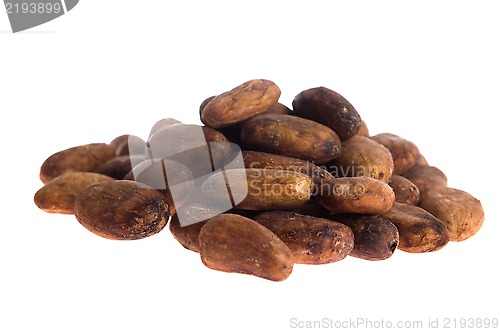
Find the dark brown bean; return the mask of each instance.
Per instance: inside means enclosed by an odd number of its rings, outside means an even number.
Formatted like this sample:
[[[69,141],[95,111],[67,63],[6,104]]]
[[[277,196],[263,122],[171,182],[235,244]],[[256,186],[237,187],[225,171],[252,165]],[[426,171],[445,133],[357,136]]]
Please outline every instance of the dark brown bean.
[[[272,106],[264,113],[269,114],[278,114],[289,115],[293,115],[293,112],[286,106],[280,103],[276,103],[276,104]]]
[[[201,111],[201,121],[208,126],[216,129],[226,127],[248,119],[258,114],[266,112],[269,108],[277,103],[281,92],[277,85],[272,81],[261,79],[257,79],[246,82],[235,88],[227,92],[221,94],[209,101]]]
[[[244,123],[241,133],[241,139],[244,148],[248,150],[254,150],[278,154],[310,161],[319,164],[325,163],[337,157],[340,153],[341,145],[339,138],[330,128],[310,120],[305,119],[294,116],[275,114],[262,114],[254,117]]]
[[[176,209],[186,202],[194,187],[193,176],[190,170],[185,166],[172,160],[164,159],[156,159],[154,160],[146,160],[134,167],[132,171],[125,176],[123,180],[133,180],[156,189],[163,194],[165,199],[169,206],[171,215],[175,213]],[[175,186],[175,201],[171,188]]]
[[[133,135],[121,135],[114,139],[110,144],[110,145],[114,147],[116,156],[127,156],[131,154],[134,155],[146,155],[146,144],[143,139],[137,136]]]
[[[418,147],[412,142],[401,137],[393,134],[387,133],[383,133],[371,137],[371,139],[386,147],[391,153],[394,163],[394,174],[401,174],[407,171],[415,165],[420,155]]]
[[[342,141],[349,139],[359,131],[361,124],[361,118],[355,108],[342,96],[336,92],[324,87],[318,87],[303,91],[296,96],[292,103],[294,114],[323,124],[334,130]]]
[[[395,251],[399,243],[399,234],[396,226],[390,221],[379,216],[364,215],[358,214],[339,214],[331,216],[331,219],[344,224],[350,227],[354,236],[354,248],[349,255],[355,257],[371,261],[384,260],[390,258]]]
[[[404,251],[415,253],[419,253],[436,251],[444,247],[450,241],[450,235],[445,225],[438,219],[426,211],[416,206],[400,203],[394,203],[394,206],[387,212],[380,216],[392,222],[398,229],[400,241],[398,248]]]
[[[437,167],[425,165],[416,165],[406,172],[401,175],[406,178],[412,182],[419,190],[420,194],[422,194],[426,191],[433,188],[447,187],[447,178],[445,174],[439,169]]]
[[[166,226],[169,213],[169,207],[161,193],[154,189],[132,181],[117,180],[100,182],[87,187],[80,193],[75,202],[75,215],[78,221],[87,229],[95,234],[108,239],[121,240],[135,240],[151,236],[159,232]]]
[[[40,178],[44,184],[65,173],[72,172],[91,172],[105,162],[115,157],[114,147],[104,143],[95,143],[91,144],[83,145],[71,148],[55,153],[45,160],[40,169]]]
[[[189,225],[185,226],[181,226],[178,216],[174,214],[171,219],[169,225],[169,229],[172,234],[177,241],[185,248],[192,251],[196,252],[200,252],[199,239],[199,234],[202,227],[206,221],[199,222]]]
[[[350,228],[342,224],[326,219],[303,215],[294,212],[284,211],[270,211],[258,215],[253,219],[270,230],[280,238],[291,250],[294,256],[295,263],[304,264],[324,264],[336,262],[342,260],[352,251],[354,244],[354,237]]]
[[[136,156],[122,155],[109,160],[98,167],[93,172],[106,175],[114,178],[120,180],[124,179],[124,177],[132,171],[133,165],[137,165],[144,160],[144,156]]]

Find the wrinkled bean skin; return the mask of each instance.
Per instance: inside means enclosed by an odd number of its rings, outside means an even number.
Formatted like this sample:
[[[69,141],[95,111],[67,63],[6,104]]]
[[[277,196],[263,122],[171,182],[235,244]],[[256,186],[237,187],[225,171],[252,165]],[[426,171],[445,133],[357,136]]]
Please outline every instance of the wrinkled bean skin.
[[[292,103],[294,114],[317,122],[325,125],[335,131],[342,141],[346,140],[354,136],[359,130],[361,126],[361,118],[355,108],[342,96],[336,92],[324,87],[319,87],[303,91],[296,96]]]
[[[223,128],[248,119],[256,115],[267,111],[278,102],[281,91],[275,83],[268,80],[259,79],[246,82],[239,86],[227,92],[221,94],[212,99],[205,105],[201,111],[201,121],[208,126],[216,129]]]
[[[270,211],[257,215],[253,219],[270,230],[280,238],[291,250],[294,255],[295,263],[302,264],[324,264],[336,262],[342,260],[352,251],[354,244],[354,237],[350,228],[342,224],[326,219],[303,215],[294,212],[282,211]]]
[[[419,204],[420,207],[429,212],[443,222],[446,226],[450,234],[451,241],[462,241],[471,237],[477,233],[482,226],[484,221],[484,211],[480,201],[467,192],[457,189],[445,187],[440,187],[427,190],[423,194]]]
[[[320,185],[324,179],[333,179],[333,177],[326,169],[319,167],[308,161],[304,160],[280,155],[256,151],[242,151],[245,168],[275,169],[305,174],[312,178],[316,185]]]
[[[397,175],[392,175],[392,176],[388,184],[393,189],[396,198],[396,202],[398,202],[413,205],[418,205],[420,198],[420,192],[415,184],[414,184],[409,180],[401,176]]]
[[[40,190],[38,190],[34,197],[35,204],[41,209],[46,212],[52,213],[69,214],[73,214],[76,197],[78,196],[83,189],[92,184],[103,181],[110,181],[114,180],[113,178],[100,174],[88,172],[70,172],[62,175],[45,184]]]
[[[382,145],[368,138],[359,136],[355,136],[343,142],[342,143],[342,150],[339,156],[334,160],[328,164],[328,168],[333,175],[337,177],[353,176],[369,176],[373,178],[388,183],[393,173],[394,167],[394,163],[390,151]]]
[[[450,240],[450,235],[445,225],[438,219],[426,211],[416,206],[400,203],[394,203],[394,206],[387,212],[380,216],[392,222],[397,227],[399,234],[399,244],[398,248],[404,251],[412,253],[419,253],[436,251],[444,247]]]
[[[386,147],[390,152],[392,156],[394,163],[394,174],[401,174],[407,171],[413,167],[416,163],[420,156],[420,152],[418,148],[414,143],[394,134],[387,133],[383,133],[371,137],[371,139]]]
[[[314,191],[314,184],[312,179],[308,176],[304,174],[274,169],[227,169],[224,174],[222,172],[216,173],[207,178],[202,185],[201,190],[208,201],[212,201],[216,205],[221,206],[221,202],[227,201],[228,195],[227,179],[231,185],[230,190],[234,199],[238,197],[243,200],[235,206],[240,209],[249,210],[283,210],[296,208],[309,200]],[[241,176],[243,171],[247,178]]]
[[[375,261],[388,259],[392,256],[399,244],[399,233],[396,226],[388,220],[380,216],[376,216],[355,214],[337,214],[330,217],[331,219],[344,224],[351,228],[354,236],[354,247],[352,251],[349,255],[355,257],[367,260]]]
[[[154,189],[136,182],[123,180],[115,180],[96,183],[85,188],[78,196],[75,203],[75,215],[78,221],[88,230],[95,234],[108,239],[119,240],[136,240],[151,236],[162,230],[167,224],[169,213],[169,207],[161,193]]]
[[[45,160],[40,169],[40,178],[44,184],[65,173],[72,172],[91,172],[105,162],[115,157],[114,147],[104,143],[92,143],[71,148],[55,153]]]
[[[243,147],[248,150],[254,150],[283,155],[300,159],[308,160],[317,164],[322,164],[332,160],[340,154],[341,144],[337,135],[329,128],[313,121],[293,116],[277,114],[262,114],[254,117],[244,123],[241,133],[241,139]]]
[[[319,193],[315,196],[316,200],[324,207],[332,212],[339,213],[380,214],[389,210],[392,206],[395,200],[395,195],[391,187],[384,182],[368,177],[348,177],[346,178],[337,178],[332,180],[324,181],[319,189]]]
[[[259,277],[273,281],[282,281],[288,278],[293,269],[294,261],[293,253],[275,234],[257,222],[239,215],[229,214],[223,214],[216,217],[209,219],[201,229],[199,237],[201,261],[208,267],[215,270],[253,275]]]

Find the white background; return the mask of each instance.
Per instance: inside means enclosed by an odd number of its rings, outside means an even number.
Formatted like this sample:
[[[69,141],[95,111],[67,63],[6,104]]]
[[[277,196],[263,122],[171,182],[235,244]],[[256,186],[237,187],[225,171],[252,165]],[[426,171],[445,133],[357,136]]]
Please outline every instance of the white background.
[[[499,44],[500,22],[494,1],[339,2],[327,1],[240,2],[198,1],[170,2],[164,1],[84,0],[65,16],[23,33],[11,34],[6,14],[0,13],[0,81],[1,141],[0,316],[0,331],[291,331],[290,318],[305,320],[365,318],[380,321],[417,320],[440,319],[441,327],[445,318],[500,318],[498,256],[498,129],[500,58]],[[321,266],[296,266],[290,278],[280,284],[244,275],[222,273],[205,268],[198,255],[182,248],[166,229],[154,237],[134,242],[119,242],[102,239],[85,230],[72,216],[49,215],[35,208],[32,196],[42,185],[38,178],[40,164],[55,151],[90,142],[108,142],[120,134],[131,133],[146,138],[151,126],[160,118],[173,117],[188,123],[198,123],[197,107],[205,97],[220,93],[252,78],[270,78],[282,88],[281,102],[290,106],[294,96],[303,89],[323,85],[343,94],[356,108],[369,125],[371,133],[392,132],[416,142],[430,163],[441,168],[448,176],[450,186],[468,191],[481,200],[487,214],[484,226],[476,236],[462,243],[452,243],[437,253],[409,254],[399,251],[388,261],[370,262],[348,257],[340,263]]]

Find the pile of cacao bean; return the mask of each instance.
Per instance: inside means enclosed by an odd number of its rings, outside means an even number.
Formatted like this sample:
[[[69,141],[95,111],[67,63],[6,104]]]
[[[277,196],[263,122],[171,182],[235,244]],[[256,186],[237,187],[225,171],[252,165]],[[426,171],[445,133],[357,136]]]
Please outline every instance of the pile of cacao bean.
[[[325,87],[310,88],[296,95],[290,108],[279,102],[281,91],[273,81],[256,78],[221,94],[208,98],[200,105],[200,118],[203,125],[185,124],[170,118],[163,119],[154,125],[147,140],[134,135],[121,135],[109,143],[94,143],[70,148],[53,154],[41,165],[40,178],[45,185],[35,194],[34,201],[39,208],[50,213],[74,214],[79,223],[94,234],[112,240],[137,240],[157,234],[169,224],[169,230],[182,246],[200,254],[202,262],[211,269],[252,275],[275,281],[286,280],[295,264],[324,264],[337,262],[348,256],[374,261],[389,259],[397,249],[412,253],[432,252],[441,249],[450,241],[463,241],[477,233],[485,220],[481,202],[467,192],[447,186],[447,179],[441,170],[429,164],[414,143],[395,134],[385,133],[370,136],[367,126],[356,110],[343,96]]]

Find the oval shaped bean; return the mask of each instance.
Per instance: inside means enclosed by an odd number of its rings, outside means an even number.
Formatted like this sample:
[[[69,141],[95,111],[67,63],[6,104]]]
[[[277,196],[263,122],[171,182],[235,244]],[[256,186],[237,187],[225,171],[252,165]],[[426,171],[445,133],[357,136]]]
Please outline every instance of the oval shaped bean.
[[[406,172],[401,175],[406,178],[412,182],[419,190],[420,194],[422,194],[426,191],[433,188],[439,188],[447,186],[447,178],[445,174],[439,169],[437,167],[425,165],[416,165]]]
[[[300,159],[274,154],[257,151],[242,151],[243,160],[246,168],[274,169],[305,174],[312,178],[316,185],[320,185],[324,179],[333,179],[333,176],[324,168],[318,166],[308,161]]]
[[[194,187],[193,176],[190,170],[185,166],[172,160],[164,159],[156,159],[152,160],[146,160],[135,166],[131,172],[125,176],[124,180],[132,180],[144,184],[157,190],[163,194],[165,199],[169,206],[171,215],[175,213],[176,209],[186,202]]]
[[[387,133],[382,133],[371,137],[371,139],[386,147],[390,152],[392,156],[394,163],[394,174],[401,174],[405,172],[414,166],[419,158],[420,154],[418,147],[414,143],[399,136],[393,134]]]
[[[422,196],[420,201],[419,206],[433,215],[443,222],[446,226],[449,232],[452,241],[462,241],[467,239],[476,234],[483,224],[485,216],[483,208],[480,201],[467,192],[457,189],[445,187],[428,189]]]
[[[229,198],[228,193],[231,192],[231,198],[235,203],[237,208],[251,210],[276,210],[291,209],[299,206],[309,200],[314,190],[314,184],[311,178],[304,174],[272,169],[229,169],[224,172],[216,173],[207,178],[202,185],[201,190],[208,200],[212,201],[219,206],[226,203]]]
[[[396,202],[392,208],[387,212],[380,216],[392,222],[397,227],[399,234],[399,244],[398,248],[404,251],[414,253],[419,253],[436,251],[444,247],[450,240],[450,235],[445,225],[438,219],[428,212],[416,206]]]
[[[209,268],[221,271],[248,274],[274,281],[282,281],[288,278],[293,269],[294,259],[291,251],[278,237],[265,227],[254,221],[239,215],[229,214],[223,214],[208,220],[202,227],[199,236],[201,261]]]
[[[303,215],[294,212],[282,211],[271,211],[262,213],[253,218],[256,221],[267,228],[279,237],[291,250],[294,256],[295,263],[304,264],[324,264],[336,262],[342,260],[352,251],[354,244],[354,237],[350,228],[342,224],[326,219]]]
[[[196,252],[200,252],[199,239],[199,234],[203,225],[204,225],[206,221],[199,222],[189,225],[185,226],[181,226],[178,216],[174,214],[171,219],[169,223],[169,229],[172,234],[177,241],[185,248],[192,251]]]
[[[124,177],[132,171],[133,165],[137,165],[145,160],[143,156],[136,156],[122,155],[109,160],[98,167],[93,172],[106,175],[114,178],[119,180],[124,179]]]
[[[323,206],[329,210],[336,213],[380,214],[389,210],[392,206],[395,200],[395,195],[391,187],[384,182],[368,177],[349,177],[345,178],[338,178],[323,182],[315,199]]]
[[[111,181],[115,179],[101,174],[86,172],[70,172],[62,175],[45,184],[40,190],[38,190],[34,197],[35,204],[41,209],[50,213],[73,214],[76,197],[78,196],[83,189],[92,184],[103,181]]]
[[[201,121],[208,126],[216,129],[225,127],[248,119],[258,114],[266,112],[270,108],[278,102],[281,92],[278,86],[273,81],[262,79],[256,79],[244,83],[227,92],[221,94],[212,99],[205,105],[201,111]]]
[[[392,256],[399,244],[399,233],[397,227],[390,221],[380,216],[376,216],[356,214],[339,214],[331,216],[331,219],[344,224],[351,228],[354,236],[354,247],[352,251],[349,255],[355,257],[367,260],[375,261],[388,259]]]
[[[275,104],[264,113],[269,114],[278,114],[289,115],[293,115],[293,112],[286,106],[278,102],[278,103]]]
[[[342,143],[342,150],[338,158],[333,161],[329,164],[329,169],[332,174],[337,177],[356,176],[368,176],[387,183],[392,175],[394,169],[394,165],[390,151],[382,145],[368,138],[360,136],[355,136],[343,142]]]
[[[113,146],[103,143],[92,143],[71,148],[55,153],[45,160],[40,169],[40,178],[44,184],[65,173],[72,172],[91,172],[105,162],[115,157],[115,151]]]
[[[294,116],[275,114],[263,114],[252,118],[244,123],[241,133],[241,139],[244,148],[248,150],[254,150],[284,155],[291,157],[308,160],[317,164],[323,164],[335,158],[339,155],[341,147],[340,140],[333,130],[325,126],[310,120],[304,119]]]
[[[420,192],[415,184],[414,184],[408,179],[398,175],[392,175],[392,176],[388,184],[393,190],[395,194],[395,201],[398,202],[413,205],[418,205],[420,198]]]
[[[349,139],[359,131],[361,124],[361,119],[355,108],[341,95],[334,91],[324,87],[318,87],[303,91],[295,97],[292,104],[294,113],[301,117],[307,118],[323,124],[334,130],[338,135],[342,141]]]
[[[151,236],[159,232],[166,226],[169,213],[169,207],[161,193],[154,189],[136,182],[123,180],[100,182],[87,187],[80,193],[75,202],[75,215],[78,221],[88,230],[95,234],[108,239],[121,240],[135,240]]]

